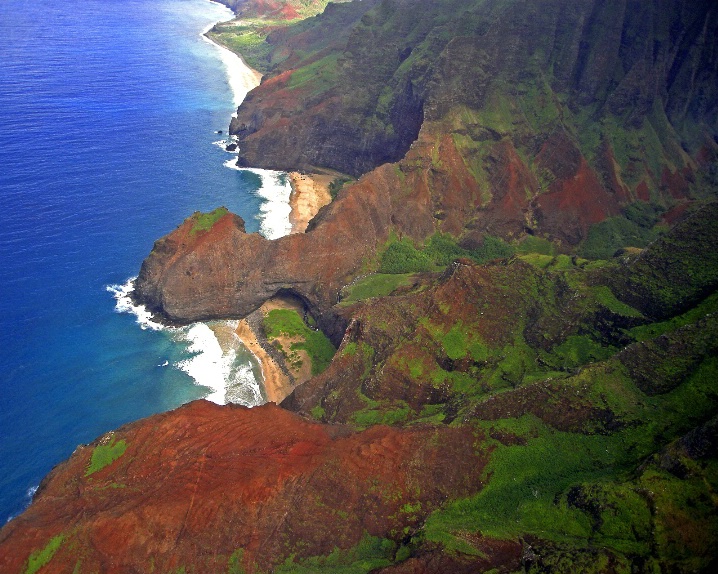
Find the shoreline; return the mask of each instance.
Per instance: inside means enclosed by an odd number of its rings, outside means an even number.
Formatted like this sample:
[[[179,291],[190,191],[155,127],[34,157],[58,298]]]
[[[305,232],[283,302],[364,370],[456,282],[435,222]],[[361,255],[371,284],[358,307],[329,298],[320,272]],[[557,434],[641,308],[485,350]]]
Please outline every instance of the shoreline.
[[[228,83],[233,96],[233,102],[235,109],[233,115],[236,115],[236,108],[239,107],[251,90],[260,85],[263,75],[258,71],[250,67],[241,55],[234,52],[225,46],[212,39],[208,34],[217,24],[230,22],[236,18],[236,14],[230,10],[227,6],[218,2],[212,2],[225,7],[233,16],[232,18],[215,22],[203,30],[200,35],[203,40],[213,45],[219,50],[220,56],[226,70]]]
[[[259,383],[266,401],[278,404],[292,392],[294,386],[282,367],[263,347],[257,334],[249,319],[245,318],[238,321],[237,327],[234,332],[241,342],[259,363],[262,375],[262,379]]]
[[[259,365],[261,372],[260,388],[266,401],[278,404],[292,392],[297,384],[303,383],[307,377],[300,375],[300,381],[296,381],[295,376],[291,374],[282,355],[265,340],[262,325],[263,319],[271,308],[285,307],[287,303],[274,299],[267,302],[259,309],[247,317],[238,321],[234,333],[243,345],[253,356]],[[288,200],[290,212],[288,216],[289,228],[285,235],[304,233],[309,223],[323,207],[333,201],[329,192],[330,183],[339,175],[328,171],[320,173],[307,174],[295,171],[286,173],[289,179],[291,190]],[[238,16],[225,5],[215,1],[226,8],[234,17],[213,23],[201,33],[202,39],[217,47],[226,70],[229,87],[232,92],[235,108],[239,107],[246,97],[247,93],[261,83],[262,74],[249,66],[242,56],[216,41],[208,34],[216,24],[231,22]]]
[[[310,221],[316,216],[320,209],[333,201],[329,192],[329,187],[336,175],[328,173],[317,173],[307,174],[294,171],[287,173],[290,179],[292,190],[290,197],[290,212],[289,219],[291,226],[291,234],[304,233]]]
[[[261,343],[260,326],[247,317],[238,321],[234,333],[245,348],[249,351],[260,366],[261,378],[258,382],[266,402],[273,402],[279,404],[293,389],[292,381],[286,372],[268,350]],[[236,115],[236,110],[246,98],[247,93],[260,84],[263,74],[249,66],[243,57],[210,37],[209,33],[217,24],[230,22],[236,18],[236,14],[225,5],[215,1],[232,13],[232,18],[215,22],[202,31],[201,36],[203,40],[213,45],[218,49],[227,74],[227,81],[232,92],[235,109],[232,115]]]

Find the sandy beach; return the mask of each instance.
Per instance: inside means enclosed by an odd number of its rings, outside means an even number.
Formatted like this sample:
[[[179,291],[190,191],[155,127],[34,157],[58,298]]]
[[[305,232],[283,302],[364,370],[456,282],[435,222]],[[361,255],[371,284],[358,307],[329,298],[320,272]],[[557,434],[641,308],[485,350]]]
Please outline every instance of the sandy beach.
[[[270,310],[280,308],[291,308],[303,313],[303,309],[295,302],[276,297],[265,302],[254,317],[240,320],[235,332],[245,346],[255,357],[262,367],[262,384],[268,402],[279,403],[291,393],[296,386],[305,383],[311,376],[311,361],[304,351],[297,351],[301,358],[301,367],[295,369],[274,352],[270,353],[267,341],[259,342],[262,337],[260,321]],[[331,202],[328,185],[338,176],[334,173],[306,174],[291,171],[290,176],[292,191],[290,197],[290,220],[292,234],[305,232],[309,222],[321,208]],[[293,341],[281,338],[278,340],[282,346],[288,348]]]
[[[267,402],[273,402],[278,404],[291,393],[294,387],[289,378],[278,364],[260,344],[258,338],[247,319],[242,319],[239,322],[235,332],[247,349],[253,354],[260,364],[262,372],[262,379],[261,384],[264,389]]]
[[[278,404],[292,392],[295,387],[304,383],[311,377],[311,363],[309,358],[303,350],[298,352],[302,359],[302,365],[298,368],[294,368],[285,361],[278,350],[274,349],[264,337],[261,324],[265,316],[273,309],[293,309],[303,314],[303,308],[299,302],[292,300],[277,297],[267,301],[256,311],[248,317],[239,321],[235,332],[245,346],[255,357],[261,365],[263,382],[261,381],[267,401]],[[288,348],[293,340],[281,336],[278,341],[284,348]]]
[[[326,173],[318,174],[304,174],[297,172],[289,172],[292,189],[290,199],[290,222],[292,226],[292,234],[305,232],[309,222],[318,212],[324,206],[331,202],[331,197],[329,191],[329,185],[336,178],[335,174]]]
[[[311,362],[304,351],[297,351],[301,358],[301,367],[297,368],[287,364],[277,350],[271,347],[264,337],[261,324],[263,317],[273,308],[295,308],[297,303],[278,298],[266,302],[257,312],[238,322],[235,332],[243,344],[255,357],[261,366],[264,392],[268,402],[279,403],[290,394],[296,386],[305,382],[311,377]],[[291,228],[290,234],[304,233],[309,223],[322,207],[331,202],[329,187],[331,183],[339,174],[328,171],[323,173],[307,174],[296,172],[289,173],[292,190],[289,199],[291,211],[289,217]],[[204,37],[220,49],[220,53],[227,70],[230,85],[235,97],[235,104],[240,105],[248,92],[261,82],[261,74],[248,66],[240,56],[214,41],[205,32]],[[288,349],[292,341],[280,338],[279,343]]]
[[[301,366],[297,368],[290,365],[263,339],[261,321],[273,308],[296,309],[301,315],[304,311],[297,302],[280,298],[273,298],[264,303],[260,309],[251,316],[240,321],[235,332],[244,345],[255,357],[261,366],[263,379],[262,384],[268,402],[279,403],[291,393],[295,387],[304,383],[311,377],[311,361],[304,351],[295,351],[301,357]],[[306,174],[292,171],[289,175],[292,189],[290,197],[290,212],[291,234],[304,233],[309,223],[322,207],[331,202],[329,186],[338,175],[334,173]],[[281,337],[277,339],[283,348],[289,348],[294,341]]]
[[[202,38],[216,47],[219,51],[220,56],[226,69],[228,82],[234,98],[234,105],[238,107],[244,100],[248,92],[260,84],[262,77],[261,73],[247,65],[243,58],[238,54],[212,39],[208,34],[214,25],[210,25],[202,32]],[[228,12],[234,16],[228,8]]]

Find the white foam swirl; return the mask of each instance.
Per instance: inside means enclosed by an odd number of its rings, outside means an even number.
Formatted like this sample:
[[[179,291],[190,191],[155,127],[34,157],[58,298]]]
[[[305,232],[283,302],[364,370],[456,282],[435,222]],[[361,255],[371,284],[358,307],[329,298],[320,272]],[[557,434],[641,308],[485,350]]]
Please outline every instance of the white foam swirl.
[[[128,313],[134,315],[141,328],[165,332],[178,345],[186,346],[185,357],[171,365],[172,367],[183,371],[189,375],[197,385],[209,389],[206,399],[218,404],[235,403],[251,407],[265,403],[261,390],[261,386],[255,375],[255,369],[251,359],[251,353],[245,349],[235,332],[237,325],[237,321],[218,321],[209,323],[199,322],[183,327],[167,327],[153,320],[151,315],[144,306],[134,304],[131,298],[135,278],[131,278],[125,284],[107,286],[107,291],[111,293],[116,300],[115,310],[119,313]],[[165,360],[160,366],[168,366],[169,362]]]
[[[277,239],[289,234],[292,228],[290,220],[291,209],[290,200],[292,189],[288,173],[278,171],[254,168],[241,168],[237,166],[235,160],[231,159],[224,163],[226,167],[240,171],[245,171],[253,173],[259,176],[261,180],[261,186],[255,193],[264,200],[260,205],[259,212],[255,217],[260,221],[260,232],[266,239]]]
[[[136,305],[131,298],[131,294],[134,289],[134,282],[137,277],[132,277],[121,285],[109,285],[105,289],[112,294],[116,301],[115,307],[115,311],[119,313],[128,313],[136,316],[136,321],[142,329],[160,330],[164,328],[162,324],[152,320],[152,314],[148,311],[144,305]]]

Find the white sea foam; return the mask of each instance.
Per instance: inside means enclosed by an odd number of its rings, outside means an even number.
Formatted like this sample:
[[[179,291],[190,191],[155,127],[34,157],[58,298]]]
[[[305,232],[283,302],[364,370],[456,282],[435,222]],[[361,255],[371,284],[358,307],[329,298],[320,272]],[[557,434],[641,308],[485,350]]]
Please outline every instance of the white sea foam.
[[[260,222],[260,232],[266,239],[276,239],[289,234],[292,227],[289,217],[291,213],[290,198],[292,190],[289,176],[284,172],[253,168],[241,168],[237,166],[234,160],[229,160],[223,164],[229,168],[253,173],[259,176],[261,180],[261,186],[255,193],[264,200],[260,205],[259,212],[256,217]]]
[[[184,371],[200,385],[209,388],[211,392],[204,398],[218,404],[225,404],[226,385],[230,372],[230,366],[234,361],[236,354],[234,350],[224,353],[215,335],[206,323],[195,323],[179,336],[190,343],[187,351],[193,354],[193,356],[180,362],[175,366]]]
[[[233,169],[250,171],[260,176],[261,180],[261,187],[256,193],[265,200],[260,206],[260,213],[256,215],[260,222],[260,234],[269,239],[275,239],[291,233],[291,224],[289,220],[291,209],[289,202],[291,191],[291,185],[286,173],[269,170],[239,168],[234,159],[223,162],[226,167]],[[243,60],[234,53],[220,45],[213,42],[205,35],[213,26],[209,26],[201,36],[218,48],[228,76],[228,80],[234,96],[234,102],[237,107],[241,104],[250,90],[259,85],[261,78],[261,74],[249,68]],[[237,137],[231,134],[227,139],[213,142],[224,149],[230,143],[237,143]],[[229,153],[239,153],[238,149]]]
[[[261,387],[255,375],[251,365],[249,362],[238,365],[231,373],[229,384],[227,385],[225,397],[227,402],[251,407],[265,403],[266,401],[261,392]]]
[[[206,399],[219,404],[224,404],[228,402],[250,406],[255,406],[263,403],[259,382],[256,379],[251,362],[248,358],[242,358],[239,353],[241,342],[234,332],[237,324],[233,321],[225,321],[211,324],[197,323],[181,331],[180,337],[189,343],[188,351],[194,355],[178,363],[177,367],[187,373],[200,385],[211,389]]]
[[[136,321],[142,329],[160,330],[164,327],[159,323],[152,320],[152,314],[148,311],[144,305],[135,305],[131,298],[131,294],[134,289],[134,282],[137,277],[132,277],[125,283],[121,285],[109,285],[105,289],[112,294],[116,301],[115,307],[115,311],[119,313],[130,313],[136,317]]]
[[[130,298],[136,278],[131,278],[125,284],[107,286],[107,291],[111,293],[116,300],[116,312],[133,314],[142,329],[162,330],[174,341],[179,344],[189,344],[185,352],[191,356],[172,364],[172,367],[184,371],[200,386],[208,388],[209,391],[205,398],[218,404],[224,404],[228,402],[242,404],[246,406],[255,406],[265,402],[261,394],[261,386],[255,375],[249,351],[241,352],[244,348],[235,332],[237,325],[237,321],[219,321],[211,323],[195,323],[185,327],[167,327],[153,320],[151,314],[142,306],[135,305]],[[157,367],[166,367],[171,364],[166,360]]]
[[[205,35],[215,24],[211,24],[202,33],[202,38],[217,48],[221,59],[226,70],[229,85],[232,92],[235,107],[239,106],[245,98],[248,92],[260,84],[262,75],[248,66],[238,55],[213,41]],[[228,9],[231,16],[233,15]]]
[[[24,501],[24,507],[25,509],[30,506],[39,487],[39,485],[35,485],[28,488],[25,494]],[[6,524],[10,522],[19,515],[14,514],[10,515],[6,518]]]
[[[238,144],[238,139],[236,135],[228,135],[227,138],[213,142],[213,145],[220,147],[224,151],[233,155],[237,155],[240,149],[237,147],[232,151],[226,149],[228,145],[233,144]]]

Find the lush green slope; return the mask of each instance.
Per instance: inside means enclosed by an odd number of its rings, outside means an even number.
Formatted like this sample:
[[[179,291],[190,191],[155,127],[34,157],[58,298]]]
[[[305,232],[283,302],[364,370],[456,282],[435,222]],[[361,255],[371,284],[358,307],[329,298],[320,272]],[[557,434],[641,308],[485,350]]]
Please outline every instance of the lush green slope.
[[[590,263],[577,258],[529,253],[481,267],[464,258],[440,275],[371,276],[352,288],[345,311],[354,321],[329,370],[297,390],[283,405],[324,421],[366,427],[374,424],[471,426],[490,463],[481,475],[486,485],[480,493],[432,514],[419,529],[407,533],[406,541],[417,561],[428,562],[425,554],[450,556],[454,567],[529,572],[600,572],[709,571],[715,564],[714,546],[718,541],[718,444],[715,433],[718,410],[718,304],[716,263],[704,245],[718,240],[715,224],[718,208],[714,203],[684,222],[640,255],[609,262]],[[522,559],[516,564],[486,561],[497,540],[523,544]],[[376,284],[398,276],[402,282],[391,281],[387,297]]]
[[[269,33],[258,53],[269,80],[248,98],[231,128],[241,139],[240,163],[284,168],[325,166],[358,176],[386,162],[398,162],[403,174],[420,170],[437,203],[452,190],[453,162],[460,161],[474,191],[459,226],[447,224],[439,215],[434,225],[456,235],[467,234],[466,227],[506,236],[524,233],[524,226],[571,246],[587,240],[586,255],[603,256],[623,245],[643,246],[654,237],[658,216],[686,200],[710,197],[716,193],[715,165],[718,131],[718,69],[715,62],[717,17],[712,3],[665,0],[651,4],[626,0],[608,2],[551,0],[526,4],[508,0],[385,0],[333,5],[321,15]],[[627,206],[641,200],[638,219]]]

